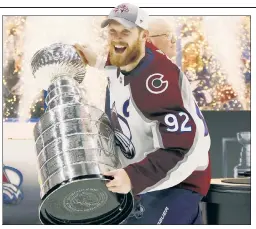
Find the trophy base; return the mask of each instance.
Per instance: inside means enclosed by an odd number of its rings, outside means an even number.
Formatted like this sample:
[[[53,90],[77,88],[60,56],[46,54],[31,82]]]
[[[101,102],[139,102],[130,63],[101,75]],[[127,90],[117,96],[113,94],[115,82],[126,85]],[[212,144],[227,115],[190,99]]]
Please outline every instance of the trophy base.
[[[43,198],[39,210],[39,218],[43,224],[70,224],[68,225],[77,224],[93,225],[112,224],[121,224],[130,214],[133,208],[133,197],[131,193],[125,194],[119,194],[108,191],[105,183],[111,178],[100,175],[87,175],[85,176],[81,176],[71,180],[66,181],[50,190]]]
[[[244,172],[238,172],[238,177],[251,177],[251,171],[246,171]]]

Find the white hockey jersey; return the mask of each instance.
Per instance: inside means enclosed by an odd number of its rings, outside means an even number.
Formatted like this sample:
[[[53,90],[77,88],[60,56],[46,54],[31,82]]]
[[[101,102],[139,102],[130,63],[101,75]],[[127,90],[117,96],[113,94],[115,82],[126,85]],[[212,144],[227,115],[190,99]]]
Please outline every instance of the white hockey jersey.
[[[178,185],[206,195],[210,184],[210,174],[209,157],[210,139],[207,127],[204,119],[196,103],[188,80],[176,65],[171,62],[165,55],[153,48],[147,48],[145,56],[136,68],[130,72],[122,72],[114,66],[110,66],[106,64],[105,68],[108,79],[108,86],[106,96],[106,112],[111,120],[120,150],[119,154],[123,167],[130,177],[133,188],[135,194],[164,189]]]

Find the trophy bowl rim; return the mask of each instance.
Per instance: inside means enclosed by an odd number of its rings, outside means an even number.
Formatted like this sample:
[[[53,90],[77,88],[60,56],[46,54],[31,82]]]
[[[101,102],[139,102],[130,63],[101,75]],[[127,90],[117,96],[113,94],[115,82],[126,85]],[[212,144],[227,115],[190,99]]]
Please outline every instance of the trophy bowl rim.
[[[69,77],[73,79],[78,83],[81,84],[84,80],[87,70],[86,68],[87,66],[84,62],[79,54],[75,48],[74,45],[60,42],[55,42],[38,49],[34,53],[30,60],[30,66],[32,74],[36,80],[36,75],[37,71],[42,67],[46,67],[51,65],[54,63],[59,63],[57,64],[64,63],[72,63],[72,61],[79,61],[76,65],[76,72],[75,77]],[[64,52],[70,50],[72,54],[72,56],[75,56],[75,58],[71,59],[68,60],[68,57],[72,57],[67,55],[62,55],[62,59],[61,57],[55,59],[53,54],[54,53],[49,50],[54,50],[54,48],[58,48],[62,50],[62,53],[66,53]],[[45,64],[43,64],[39,61],[43,58],[41,57],[47,56],[47,52],[50,56],[50,52],[52,54],[52,58],[50,58],[51,61],[53,57],[54,59],[53,63]],[[58,77],[52,77],[50,81],[52,83],[58,79]],[[49,59],[46,61],[49,62]],[[82,77],[79,76],[82,75]]]

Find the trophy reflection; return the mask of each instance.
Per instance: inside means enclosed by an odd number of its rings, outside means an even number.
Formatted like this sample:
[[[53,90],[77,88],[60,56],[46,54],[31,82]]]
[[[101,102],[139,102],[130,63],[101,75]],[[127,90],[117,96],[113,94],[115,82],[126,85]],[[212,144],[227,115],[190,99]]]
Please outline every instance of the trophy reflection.
[[[234,176],[235,178],[242,177],[250,177],[251,175],[251,165],[250,158],[251,154],[250,150],[251,144],[251,139],[250,132],[241,132],[237,133],[237,139],[238,141],[242,146],[240,153],[239,164],[234,167]]]

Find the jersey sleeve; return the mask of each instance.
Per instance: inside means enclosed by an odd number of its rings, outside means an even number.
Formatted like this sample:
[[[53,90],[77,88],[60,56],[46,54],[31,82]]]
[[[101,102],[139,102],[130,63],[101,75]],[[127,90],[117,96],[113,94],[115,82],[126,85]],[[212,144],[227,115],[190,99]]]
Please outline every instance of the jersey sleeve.
[[[145,158],[141,161],[131,164],[124,168],[130,178],[132,185],[135,194],[158,190],[177,185],[183,181],[197,169],[202,169],[206,168],[208,164],[209,136],[208,131],[205,130],[205,125],[200,112],[196,104],[188,81],[177,66],[167,59],[163,59],[156,70],[147,71],[145,77],[138,77],[137,81],[131,83],[131,87],[133,102],[137,110],[147,123],[151,123],[152,134],[154,142],[154,148],[153,152],[145,152]]]

